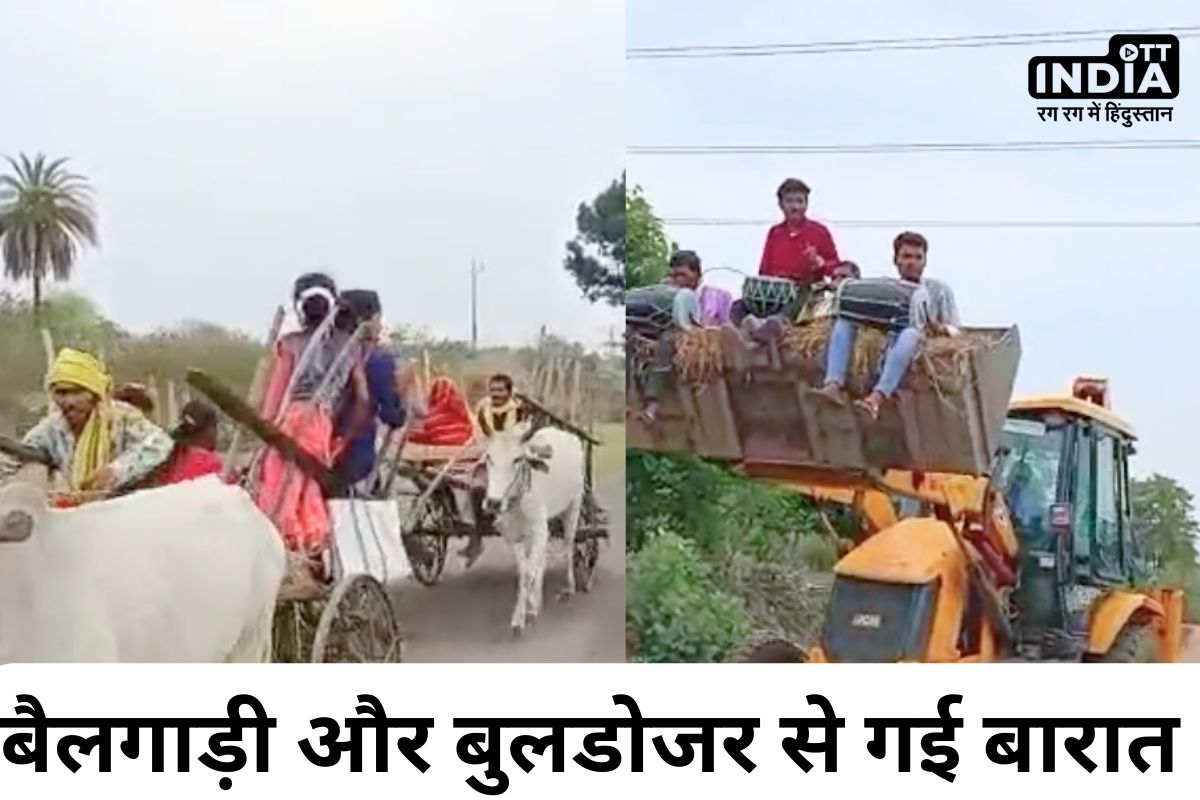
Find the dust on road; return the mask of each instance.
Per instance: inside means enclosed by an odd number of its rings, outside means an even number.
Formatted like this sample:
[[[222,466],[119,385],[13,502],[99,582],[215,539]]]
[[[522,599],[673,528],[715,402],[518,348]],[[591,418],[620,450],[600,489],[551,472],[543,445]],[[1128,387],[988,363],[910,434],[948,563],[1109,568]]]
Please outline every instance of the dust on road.
[[[565,586],[566,552],[560,541],[551,540],[545,578],[543,609],[535,624],[517,639],[511,631],[510,618],[516,595],[516,567],[502,538],[487,538],[484,555],[467,571],[457,553],[466,543],[465,539],[451,540],[444,576],[438,585],[427,588],[415,582],[400,589],[393,597],[405,637],[403,660],[410,662],[572,662],[583,663],[625,661],[625,512],[623,471],[612,471],[598,478],[598,496],[609,517],[609,540],[602,546],[591,591],[560,603],[555,597]]]

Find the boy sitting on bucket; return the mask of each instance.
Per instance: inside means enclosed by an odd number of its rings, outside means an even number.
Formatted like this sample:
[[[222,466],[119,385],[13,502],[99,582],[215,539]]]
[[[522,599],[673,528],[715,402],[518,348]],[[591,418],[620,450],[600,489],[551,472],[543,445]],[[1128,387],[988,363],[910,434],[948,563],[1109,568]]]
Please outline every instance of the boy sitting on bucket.
[[[869,395],[855,404],[873,419],[877,419],[884,401],[893,398],[903,377],[926,335],[956,335],[959,319],[953,294],[949,286],[939,281],[923,277],[928,244],[921,234],[906,231],[897,236],[893,243],[894,261],[901,279],[919,285],[911,300],[910,324],[901,331],[890,335],[881,376]],[[857,334],[858,323],[840,317],[834,324],[828,346],[825,382],[823,388],[810,390],[813,395],[836,405],[845,406],[844,388]]]

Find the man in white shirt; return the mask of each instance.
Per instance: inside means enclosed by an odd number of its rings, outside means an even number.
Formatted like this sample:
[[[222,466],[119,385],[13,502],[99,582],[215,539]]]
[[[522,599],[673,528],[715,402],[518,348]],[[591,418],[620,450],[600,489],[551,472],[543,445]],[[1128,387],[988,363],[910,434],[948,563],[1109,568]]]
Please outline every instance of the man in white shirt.
[[[907,231],[897,236],[893,243],[894,261],[902,281],[919,284],[911,299],[909,326],[891,335],[881,375],[870,395],[855,403],[873,419],[877,419],[883,403],[893,398],[903,377],[926,335],[956,335],[959,318],[953,294],[949,286],[942,282],[923,277],[928,246],[927,240],[920,234]],[[812,391],[816,396],[839,405],[845,404],[844,388],[857,334],[857,323],[840,317],[834,324],[828,348],[825,382],[823,388]]]

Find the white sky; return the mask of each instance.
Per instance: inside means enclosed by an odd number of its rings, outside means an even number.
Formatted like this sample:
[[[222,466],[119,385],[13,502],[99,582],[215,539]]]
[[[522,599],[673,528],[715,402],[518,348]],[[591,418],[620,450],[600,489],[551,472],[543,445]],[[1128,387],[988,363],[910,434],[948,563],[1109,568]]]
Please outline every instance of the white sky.
[[[1076,374],[1108,375],[1116,411],[1130,419],[1142,438],[1134,470],[1165,472],[1200,496],[1199,423],[1200,377],[1195,365],[1200,230],[948,230],[925,230],[931,242],[928,274],[950,281],[968,324],[1019,324],[1024,345],[1017,393],[1065,391]],[[1181,90],[1171,123],[1041,122],[1027,93],[1026,66],[1032,55],[1101,54],[1106,42],[1024,47],[757,58],[628,62],[626,86],[627,141],[632,145],[723,144],[799,144],[1060,139],[1193,138],[1200,134],[1200,39],[1182,40]],[[1200,151],[1124,152],[1071,153],[671,157],[629,156],[629,182],[642,185],[657,213],[666,218],[777,218],[774,191],[781,179],[793,174],[812,185],[811,212],[816,219],[1101,219],[1200,220]],[[1046,3],[1032,0],[987,4],[915,0],[902,8],[885,2],[802,3],[768,0],[699,5],[679,0],[631,0],[627,45],[742,44],[1181,25],[1200,23],[1200,6],[1181,0],[1132,5],[1112,0]],[[756,272],[765,228],[676,227],[667,231],[676,241],[699,252],[706,266]],[[891,274],[891,230],[831,227],[840,251],[870,274]],[[710,282],[740,290],[739,276],[716,272]]]
[[[415,324],[455,338],[469,338],[469,262],[482,257],[480,335],[485,344],[529,342],[541,326],[595,345],[623,322],[620,310],[586,303],[561,265],[578,204],[605,188],[623,169],[622,113],[624,5],[620,0],[509,0],[503,3],[459,0],[0,0],[0,154],[43,150],[52,156],[71,156],[74,169],[92,178],[99,195],[103,249],[81,261],[76,284],[127,327],[137,330],[199,317],[263,334],[275,304],[288,301],[291,281],[302,271],[327,268],[343,286],[379,289],[388,321]]]

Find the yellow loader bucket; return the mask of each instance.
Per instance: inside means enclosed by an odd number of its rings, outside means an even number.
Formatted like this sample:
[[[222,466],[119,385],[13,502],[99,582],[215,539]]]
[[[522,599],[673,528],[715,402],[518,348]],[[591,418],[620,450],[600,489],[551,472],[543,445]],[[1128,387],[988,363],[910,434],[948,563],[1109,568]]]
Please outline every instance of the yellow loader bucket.
[[[644,425],[636,416],[644,400],[638,379],[627,382],[627,447],[661,453],[689,453],[712,459],[762,462],[844,470],[895,469],[973,475],[987,474],[997,448],[1013,391],[1020,354],[1019,331],[1013,328],[966,328],[963,342],[971,344],[949,358],[939,358],[935,369],[919,354],[894,401],[886,404],[877,422],[869,420],[851,404],[840,407],[811,396],[808,390],[820,387],[824,373],[824,352],[814,357],[795,356],[774,344],[754,349],[742,347],[715,328],[684,335],[712,337],[705,346],[719,350],[721,368],[691,383],[674,372],[653,426]],[[849,382],[853,396],[865,395],[878,371],[866,378]],[[629,363],[629,375],[636,376],[639,366]]]

